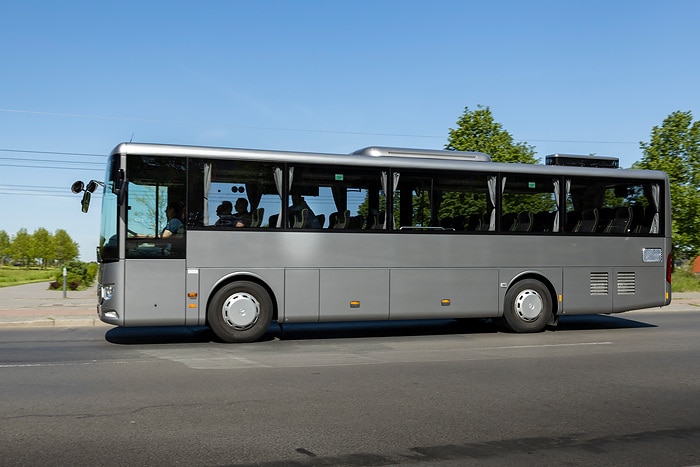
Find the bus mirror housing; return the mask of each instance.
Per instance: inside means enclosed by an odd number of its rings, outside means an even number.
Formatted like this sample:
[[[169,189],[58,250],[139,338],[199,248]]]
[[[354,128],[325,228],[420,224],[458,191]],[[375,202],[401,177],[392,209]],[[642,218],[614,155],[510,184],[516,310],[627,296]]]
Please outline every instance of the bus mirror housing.
[[[88,192],[93,193],[97,187],[99,183],[94,180],[91,180],[87,185],[85,189]]]
[[[88,212],[91,196],[91,192],[86,190],[85,189],[81,203],[81,209],[83,213],[87,213]]]
[[[77,194],[78,194],[83,191],[84,187],[84,183],[81,181],[77,181],[72,184],[71,189],[72,193]]]
[[[83,196],[81,200],[81,210],[83,213],[87,213],[90,205],[91,194],[96,190],[98,185],[104,186],[104,183],[94,180],[90,180],[86,186],[82,181],[78,181],[74,182],[71,186],[71,193],[78,194],[83,192]]]

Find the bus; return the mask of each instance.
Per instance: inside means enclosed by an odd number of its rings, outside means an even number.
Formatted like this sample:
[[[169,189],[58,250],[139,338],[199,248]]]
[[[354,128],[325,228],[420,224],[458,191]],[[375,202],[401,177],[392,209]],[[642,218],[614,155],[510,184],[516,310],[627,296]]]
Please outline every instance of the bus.
[[[334,154],[135,143],[120,143],[108,156],[105,181],[75,182],[73,192],[83,194],[83,211],[87,211],[91,194],[102,184],[101,231],[97,250],[99,267],[97,312],[101,321],[118,326],[209,326],[224,343],[258,341],[272,324],[392,320],[491,318],[515,333],[536,332],[557,324],[560,315],[609,314],[670,304],[672,255],[669,182],[663,171],[621,169],[616,158],[559,154],[547,156],[545,164],[497,163],[484,153],[383,147],[368,147],[349,154]]]

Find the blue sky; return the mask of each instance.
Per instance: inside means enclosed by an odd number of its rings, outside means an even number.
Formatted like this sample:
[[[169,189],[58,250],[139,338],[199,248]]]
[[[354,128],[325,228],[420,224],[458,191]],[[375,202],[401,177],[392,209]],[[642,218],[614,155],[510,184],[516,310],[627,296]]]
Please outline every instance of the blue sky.
[[[515,139],[535,146],[538,158],[555,152],[618,156],[625,168],[642,157],[638,141],[648,141],[652,128],[675,110],[690,111],[700,119],[700,59],[700,1],[503,1],[483,2],[433,0],[273,1],[34,1],[4,1],[0,8],[0,229],[13,236],[21,228],[65,229],[80,245],[82,260],[93,260],[99,232],[99,204],[94,202],[88,215],[80,212],[79,199],[68,191],[74,179],[103,179],[104,156],[121,141],[149,142],[345,153],[370,145],[441,148],[464,109],[484,105]]]

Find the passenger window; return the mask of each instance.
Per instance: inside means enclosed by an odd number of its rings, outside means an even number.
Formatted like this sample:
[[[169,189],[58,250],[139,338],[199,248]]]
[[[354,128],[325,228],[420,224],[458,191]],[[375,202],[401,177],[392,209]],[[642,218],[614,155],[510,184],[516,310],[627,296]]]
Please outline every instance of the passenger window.
[[[641,181],[609,179],[573,178],[566,182],[568,189],[566,195],[566,232],[606,235],[658,235],[661,231],[661,210],[660,187],[659,183],[646,183]]]
[[[402,231],[449,232],[486,232],[495,230],[495,203],[496,197],[495,186],[496,176],[487,174],[473,174],[461,172],[447,172],[417,173],[403,170],[398,177],[397,190],[394,194],[394,212]]]
[[[559,231],[560,218],[557,206],[560,189],[560,180],[551,176],[541,176],[514,174],[507,174],[502,176],[501,183],[502,193],[500,227],[500,232],[537,233],[550,233]]]
[[[381,230],[385,228],[384,215],[386,202],[381,170],[339,166],[298,165],[289,169],[291,181],[286,213],[287,227],[293,229],[320,229],[337,231],[342,230]]]
[[[227,230],[246,228],[276,227],[282,201],[274,178],[282,173],[274,164],[248,161],[214,160],[192,160],[190,164],[189,203],[188,225],[192,228],[205,228]]]

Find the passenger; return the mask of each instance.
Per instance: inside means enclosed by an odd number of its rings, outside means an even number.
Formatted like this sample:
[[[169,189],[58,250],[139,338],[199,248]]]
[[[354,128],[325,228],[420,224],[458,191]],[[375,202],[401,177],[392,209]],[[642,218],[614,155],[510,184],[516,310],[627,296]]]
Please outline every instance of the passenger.
[[[170,202],[166,209],[166,216],[168,221],[166,225],[161,234],[161,238],[167,238],[175,234],[184,232],[184,224],[180,218],[182,209],[178,202]]]
[[[297,218],[301,219],[303,210],[307,210],[306,223],[300,227],[303,228],[315,228],[320,229],[321,227],[319,222],[315,214],[305,201],[303,196],[296,194],[292,195],[292,205],[288,209],[288,216],[292,225]]]
[[[252,220],[252,215],[247,211],[248,205],[248,201],[244,198],[238,198],[236,202],[235,207],[236,213],[232,216],[235,220],[234,227],[250,227]]]
[[[232,203],[229,201],[224,201],[216,208],[216,213],[219,218],[214,225],[219,226],[235,226],[235,219],[232,213],[233,207]]]

